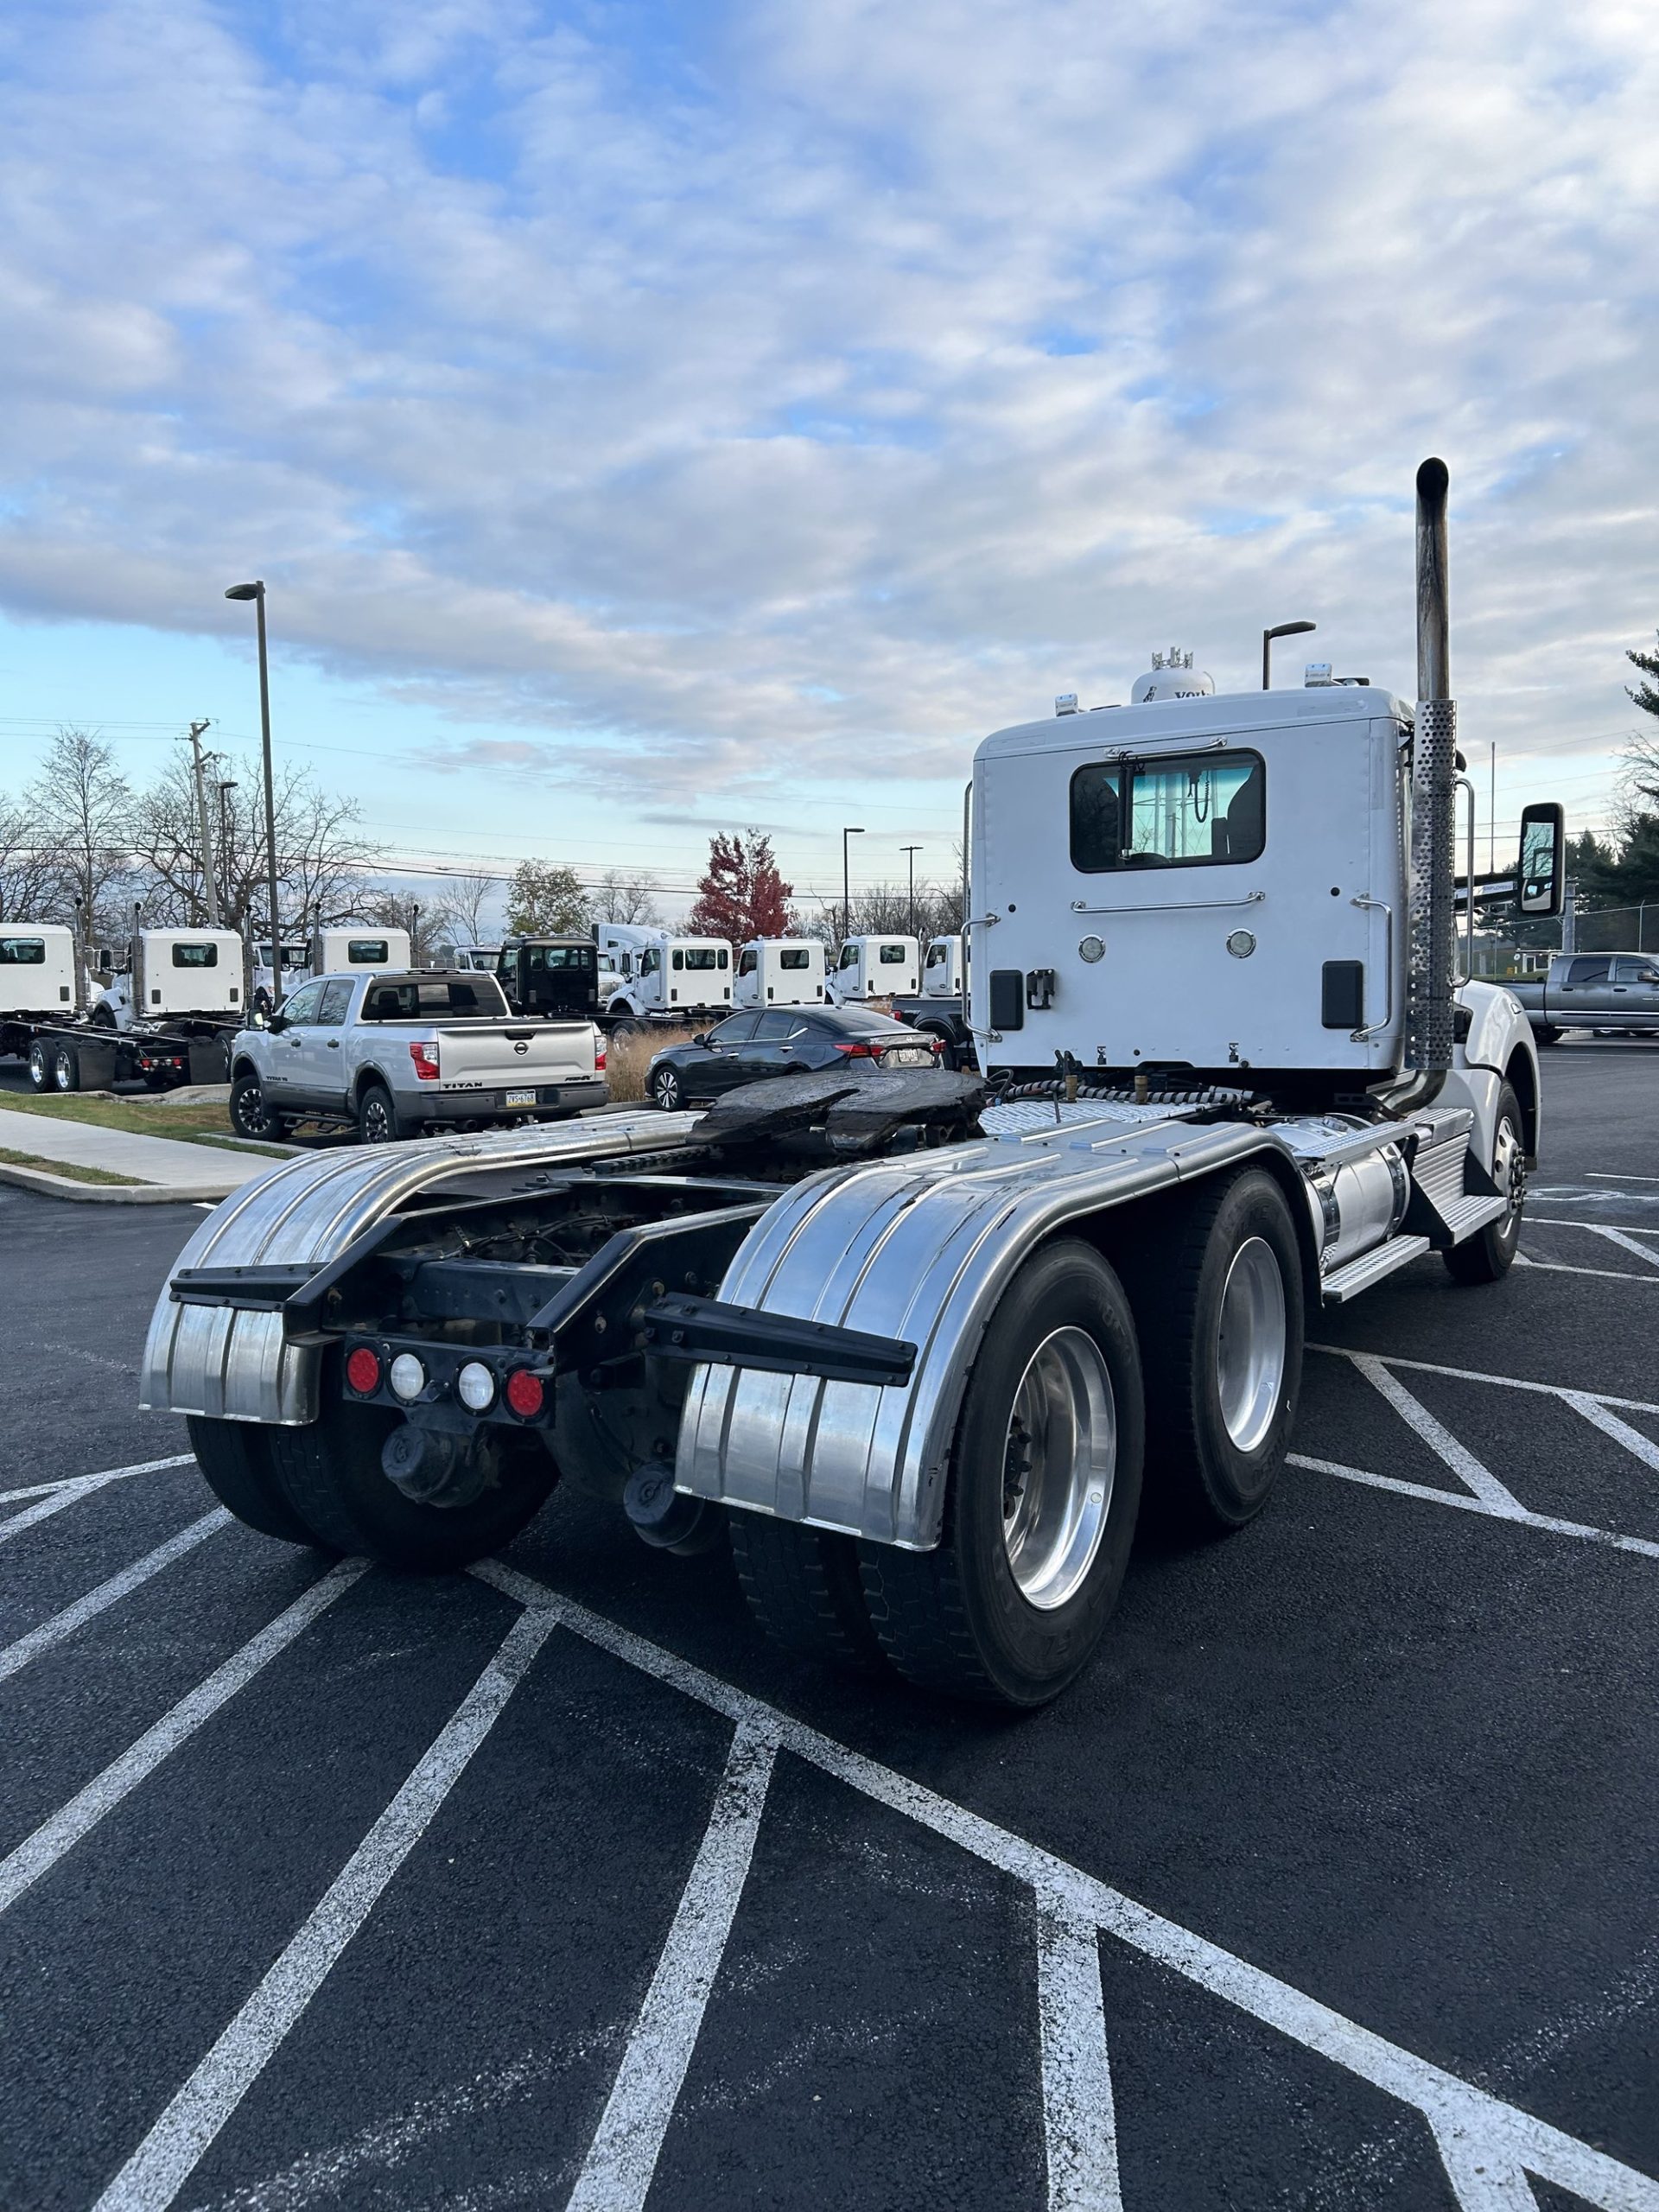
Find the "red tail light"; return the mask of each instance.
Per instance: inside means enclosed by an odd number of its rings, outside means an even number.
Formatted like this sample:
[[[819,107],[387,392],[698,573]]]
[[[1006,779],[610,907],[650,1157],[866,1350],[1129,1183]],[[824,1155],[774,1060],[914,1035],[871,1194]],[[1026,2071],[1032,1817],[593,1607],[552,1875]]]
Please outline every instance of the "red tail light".
[[[359,1395],[366,1395],[372,1394],[379,1387],[382,1370],[379,1356],[370,1347],[359,1345],[350,1353],[346,1363],[346,1376],[349,1387]]]
[[[850,1057],[861,1057],[876,1058],[880,1057],[879,1049],[867,1042],[856,1041],[853,1042],[838,1041],[836,1049],[842,1054]]]
[[[527,1369],[515,1369],[508,1377],[505,1390],[505,1402],[514,1414],[524,1419],[536,1418],[543,1411],[545,1401],[545,1386],[541,1377]]]
[[[602,1039],[597,1042],[594,1055],[594,1070],[596,1073],[605,1073],[607,1067],[607,1047]]]
[[[411,1043],[408,1048],[417,1079],[423,1081],[437,1081],[440,1075],[439,1049],[435,1044]]]

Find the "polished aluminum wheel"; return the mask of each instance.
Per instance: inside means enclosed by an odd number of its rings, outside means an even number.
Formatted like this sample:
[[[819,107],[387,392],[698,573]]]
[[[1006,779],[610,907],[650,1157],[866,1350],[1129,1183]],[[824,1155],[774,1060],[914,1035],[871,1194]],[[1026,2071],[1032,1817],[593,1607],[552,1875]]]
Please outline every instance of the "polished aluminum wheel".
[[[1285,1287],[1277,1255],[1263,1238],[1253,1236],[1241,1243],[1230,1265],[1222,1294],[1217,1344],[1217,1382],[1223,1421],[1232,1444],[1246,1453],[1258,1448],[1270,1430],[1285,1378],[1287,1325]]]
[[[1499,1121],[1495,1135],[1492,1179],[1497,1190],[1508,1198],[1508,1210],[1497,1224],[1497,1238],[1503,1248],[1513,1249],[1518,1243],[1525,1198],[1525,1158],[1520,1131],[1506,1112]]]
[[[1094,1338],[1081,1328],[1068,1326],[1054,1331],[1033,1352],[1014,1395],[1004,1444],[1003,1537],[1014,1580],[1027,1602],[1045,1611],[1063,1605],[1082,1586],[1099,1548],[1111,1500],[1118,1446],[1116,1404],[1106,1361]]]

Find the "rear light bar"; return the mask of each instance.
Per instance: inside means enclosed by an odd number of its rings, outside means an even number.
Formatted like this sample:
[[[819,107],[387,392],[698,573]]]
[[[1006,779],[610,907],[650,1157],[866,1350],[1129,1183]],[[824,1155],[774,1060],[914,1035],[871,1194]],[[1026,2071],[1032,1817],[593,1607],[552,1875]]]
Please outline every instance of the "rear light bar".
[[[412,1043],[407,1047],[417,1079],[423,1081],[437,1081],[440,1076],[439,1047],[435,1044]]]

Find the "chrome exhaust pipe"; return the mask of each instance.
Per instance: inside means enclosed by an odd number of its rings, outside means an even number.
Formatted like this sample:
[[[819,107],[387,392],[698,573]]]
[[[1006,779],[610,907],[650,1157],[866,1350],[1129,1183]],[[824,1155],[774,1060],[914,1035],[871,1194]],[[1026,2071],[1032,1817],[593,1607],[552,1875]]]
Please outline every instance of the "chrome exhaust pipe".
[[[1434,457],[1422,462],[1416,475],[1417,700],[1413,750],[1408,950],[1405,1015],[1404,1086],[1390,1101],[1396,1110],[1424,1105],[1438,1093],[1452,1063],[1455,890],[1456,708],[1450,693],[1446,512],[1450,474],[1442,461]]]

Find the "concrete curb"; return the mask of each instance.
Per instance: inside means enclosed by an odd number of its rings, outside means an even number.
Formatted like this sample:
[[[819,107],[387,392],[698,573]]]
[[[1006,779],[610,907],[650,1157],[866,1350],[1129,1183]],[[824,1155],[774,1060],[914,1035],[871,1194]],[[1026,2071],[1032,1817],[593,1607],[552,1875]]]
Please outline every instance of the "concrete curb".
[[[194,1194],[168,1186],[139,1183],[129,1185],[105,1185],[87,1184],[8,1162],[0,1162],[0,1180],[40,1194],[90,1203],[142,1205],[167,1204],[187,1205],[221,1203],[204,1193]]]

